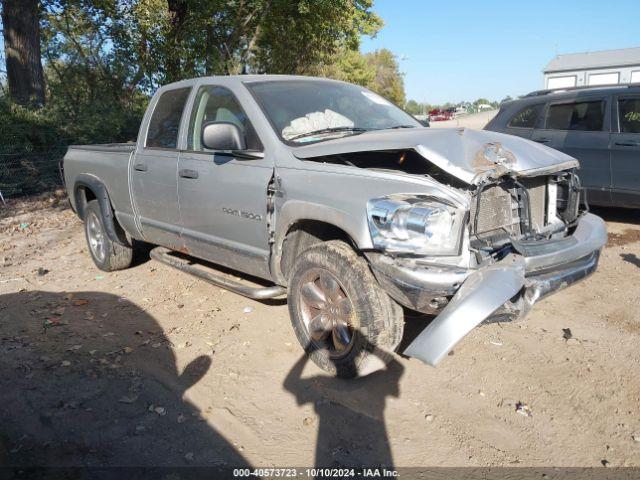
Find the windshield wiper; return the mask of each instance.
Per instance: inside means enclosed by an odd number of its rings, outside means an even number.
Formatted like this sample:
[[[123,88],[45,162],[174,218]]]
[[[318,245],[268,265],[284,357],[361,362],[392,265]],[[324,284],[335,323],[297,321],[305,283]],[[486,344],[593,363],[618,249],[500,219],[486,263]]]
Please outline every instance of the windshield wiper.
[[[331,128],[326,128],[312,131],[303,133],[290,138],[287,140],[291,141],[302,138],[318,134],[330,133],[339,132],[354,132],[358,133],[365,132],[371,129],[356,127],[333,127]]]
[[[395,129],[412,128],[418,128],[414,125],[408,125],[404,124],[406,125],[397,125],[390,127],[386,128],[389,129]]]

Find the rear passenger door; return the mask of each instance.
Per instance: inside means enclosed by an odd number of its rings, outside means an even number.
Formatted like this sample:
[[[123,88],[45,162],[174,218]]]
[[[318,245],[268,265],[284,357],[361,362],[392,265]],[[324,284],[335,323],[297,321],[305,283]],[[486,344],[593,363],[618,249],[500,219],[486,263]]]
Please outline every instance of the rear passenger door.
[[[617,121],[612,129],[611,143],[612,192],[613,201],[616,205],[634,207],[640,207],[640,95],[625,95],[616,97],[614,109],[614,117]]]
[[[235,157],[228,152],[218,152],[205,149],[201,142],[203,126],[209,122],[220,121],[235,123],[244,135],[247,150],[262,151],[263,146],[244,109],[232,91],[225,87],[214,85],[204,85],[199,88],[195,96],[188,124],[185,149],[181,152],[178,170],[178,193],[186,248],[191,254],[240,271],[258,276],[268,277],[269,241],[267,225],[267,188],[273,173],[273,162],[269,159],[246,159]]]
[[[166,90],[161,93],[155,105],[150,106],[153,110],[146,129],[145,137],[139,140],[131,171],[131,180],[133,199],[142,234],[147,241],[176,249],[183,247],[180,237],[181,223],[179,210],[177,189],[178,139],[182,116],[191,87]]]
[[[534,130],[531,139],[563,152],[579,160],[580,164],[579,176],[583,186],[588,189],[588,201],[595,204],[606,205],[611,204],[611,174],[609,144],[610,134],[610,125],[608,111],[610,103],[606,97],[593,97],[557,101],[548,104],[542,128]]]

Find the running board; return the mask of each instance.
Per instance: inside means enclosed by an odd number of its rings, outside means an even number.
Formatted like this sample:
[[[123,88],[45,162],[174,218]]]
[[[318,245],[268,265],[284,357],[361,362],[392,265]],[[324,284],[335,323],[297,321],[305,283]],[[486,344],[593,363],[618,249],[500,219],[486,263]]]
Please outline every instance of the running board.
[[[286,288],[276,285],[268,287],[252,287],[222,276],[222,274],[215,274],[209,268],[192,264],[187,260],[171,255],[172,251],[163,247],[157,247],[150,251],[150,257],[160,262],[195,276],[217,286],[255,300],[261,300],[274,298],[286,294]]]

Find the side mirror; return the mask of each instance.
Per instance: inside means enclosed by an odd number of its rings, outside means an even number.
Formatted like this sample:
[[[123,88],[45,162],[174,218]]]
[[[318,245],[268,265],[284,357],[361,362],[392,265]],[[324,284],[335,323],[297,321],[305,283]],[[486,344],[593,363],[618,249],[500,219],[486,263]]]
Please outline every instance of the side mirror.
[[[238,126],[229,122],[210,122],[204,125],[202,132],[202,145],[206,148],[212,150],[245,150],[246,147],[243,135]]]

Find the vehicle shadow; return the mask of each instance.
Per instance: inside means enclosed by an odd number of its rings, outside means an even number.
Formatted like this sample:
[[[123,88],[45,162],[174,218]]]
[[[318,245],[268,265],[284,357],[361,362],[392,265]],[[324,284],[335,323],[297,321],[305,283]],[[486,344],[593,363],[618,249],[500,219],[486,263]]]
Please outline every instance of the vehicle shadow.
[[[394,359],[383,369],[364,377],[350,380],[335,378],[324,374],[302,379],[302,372],[309,359],[305,353],[295,364],[284,381],[284,388],[295,396],[298,405],[310,403],[315,408],[316,419],[305,419],[311,426],[318,422],[318,431],[316,444],[315,467],[319,468],[332,467],[342,467],[393,468],[393,461],[388,434],[385,426],[384,413],[387,397],[399,397],[399,381],[404,371],[404,367]]]
[[[135,304],[114,295],[97,292],[56,293],[41,291],[24,292],[0,295],[0,346],[3,356],[0,369],[0,464],[6,467],[149,466],[177,466],[194,465],[224,468],[249,468],[249,463],[206,419],[207,414],[184,398],[185,392],[202,379],[210,368],[217,368],[211,356],[200,355],[179,372],[170,342],[155,319]]]
[[[622,253],[624,254],[620,254],[620,256],[623,260],[624,261],[636,266],[636,267],[640,268],[640,259],[636,254],[626,253]]]
[[[597,207],[593,206],[589,208],[591,212],[607,221],[623,223],[636,225],[640,225],[640,216],[637,209],[620,208],[610,207]]]

